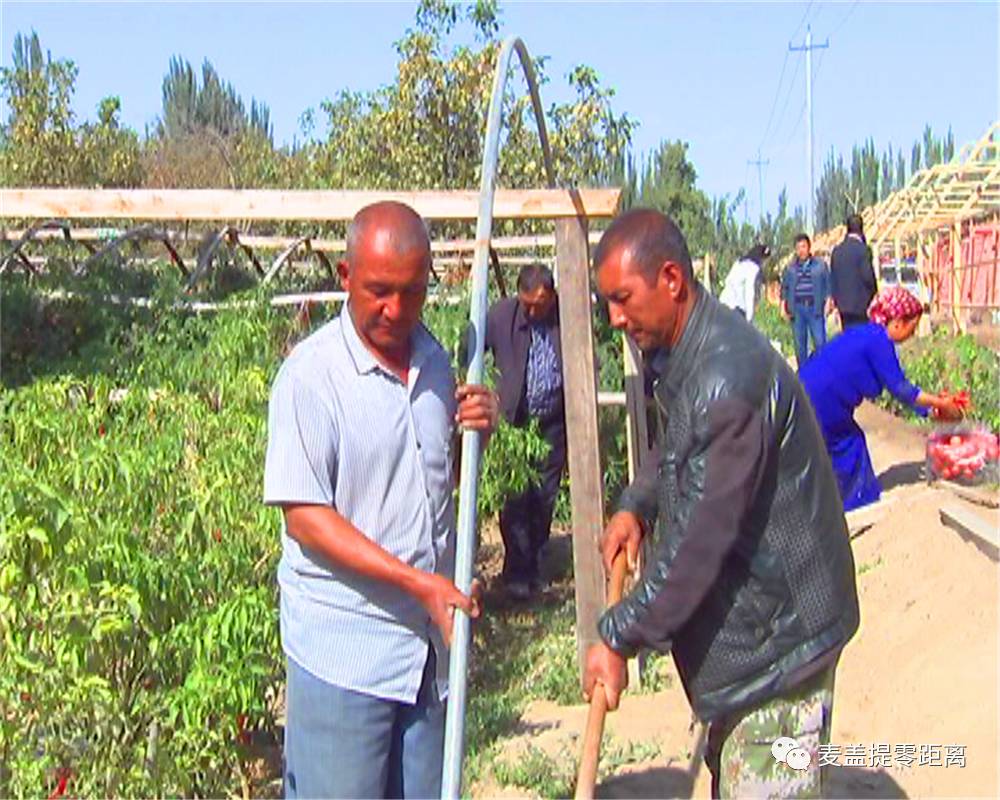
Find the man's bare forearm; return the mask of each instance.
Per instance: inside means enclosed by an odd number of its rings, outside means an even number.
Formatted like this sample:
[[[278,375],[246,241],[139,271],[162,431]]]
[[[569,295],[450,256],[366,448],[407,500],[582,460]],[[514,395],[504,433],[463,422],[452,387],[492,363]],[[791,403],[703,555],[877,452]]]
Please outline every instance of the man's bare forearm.
[[[288,534],[302,546],[317,552],[335,564],[365,577],[392,585],[419,599],[426,574],[396,558],[366,536],[335,510],[324,505],[285,505],[283,508]]]

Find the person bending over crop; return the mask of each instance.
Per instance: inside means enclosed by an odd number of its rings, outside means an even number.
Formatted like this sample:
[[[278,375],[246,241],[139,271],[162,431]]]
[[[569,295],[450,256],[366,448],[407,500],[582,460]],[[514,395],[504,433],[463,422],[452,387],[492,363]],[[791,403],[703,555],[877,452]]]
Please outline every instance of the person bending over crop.
[[[498,421],[498,398],[481,386],[456,386],[446,352],[420,322],[432,259],[425,224],[413,210],[399,203],[378,203],[360,210],[348,229],[346,259],[337,266],[349,300],[338,316],[298,345],[283,364],[272,387],[263,501],[282,508],[285,526],[279,567],[281,639],[287,658],[287,711],[284,778],[285,797],[437,797],[440,793],[449,639],[455,609],[478,616],[478,590],[466,597],[453,585],[455,533],[452,459],[455,424],[489,435]]]
[[[799,377],[811,400],[837,477],[844,509],[849,510],[877,501],[882,491],[873,469],[864,434],[854,418],[855,410],[865,398],[874,399],[887,390],[899,401],[925,417],[929,408],[937,418],[958,419],[962,413],[951,397],[930,395],[908,381],[900,365],[895,346],[912,338],[924,309],[920,300],[899,286],[886,288],[873,299],[868,309],[869,323],[848,328],[800,366]]]
[[[625,659],[644,647],[672,653],[694,713],[710,724],[706,760],[713,776],[713,796],[819,797],[823,788],[818,746],[829,741],[835,663],[860,623],[854,564],[834,473],[806,395],[787,363],[755,329],[727,310],[694,280],[686,240],[671,220],[657,211],[637,208],[617,218],[603,235],[593,257],[598,289],[608,303],[611,325],[626,332],[646,354],[654,374],[653,393],[659,421],[656,452],[625,491],[601,538],[606,569],[622,550],[633,564],[641,542],[649,555],[635,588],[599,618],[600,643],[588,649],[584,691],[602,683],[613,709],[626,682]],[[805,752],[795,755],[796,770],[772,757],[771,745],[778,737],[792,737]]]

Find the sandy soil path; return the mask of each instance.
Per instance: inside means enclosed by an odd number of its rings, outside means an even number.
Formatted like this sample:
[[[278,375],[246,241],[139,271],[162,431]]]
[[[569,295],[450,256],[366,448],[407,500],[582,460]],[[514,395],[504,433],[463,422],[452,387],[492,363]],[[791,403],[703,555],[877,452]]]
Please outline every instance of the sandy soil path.
[[[945,503],[962,505],[997,526],[997,510],[967,503],[947,489],[930,487],[921,480],[924,434],[872,405],[860,410],[876,469],[883,481],[887,514],[853,539],[862,609],[861,631],[844,651],[837,677],[832,744],[841,745],[840,766],[832,768],[829,795],[835,797],[909,797],[998,796],[998,642],[997,637],[998,565],[940,521],[938,508]],[[608,717],[607,732],[617,743],[639,742],[656,744],[661,755],[644,763],[629,765],[604,780],[597,792],[604,797],[710,797],[709,775],[693,751],[689,707],[675,676],[669,688],[656,694],[627,696],[620,710]],[[536,701],[524,713],[521,738],[552,754],[576,753],[586,714],[585,706],[564,707]],[[871,767],[872,744],[916,745],[918,759],[907,769],[894,762],[888,767]],[[937,745],[941,766],[919,765],[920,745]],[[964,747],[965,766],[944,765],[948,745]],[[848,745],[863,746],[864,766],[845,763]],[[490,795],[517,796],[518,791],[481,786]]]

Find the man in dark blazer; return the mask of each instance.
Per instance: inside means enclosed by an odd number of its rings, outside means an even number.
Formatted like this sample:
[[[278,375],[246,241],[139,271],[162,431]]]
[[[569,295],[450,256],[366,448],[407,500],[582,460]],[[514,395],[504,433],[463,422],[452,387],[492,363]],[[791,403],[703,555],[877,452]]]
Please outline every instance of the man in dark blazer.
[[[834,248],[831,257],[831,280],[832,296],[839,313],[843,329],[868,322],[867,311],[876,290],[876,283],[871,252],[864,239],[862,217],[853,213],[846,220],[847,234],[843,241]]]
[[[507,498],[500,516],[501,532],[505,548],[503,579],[511,597],[524,600],[541,588],[539,554],[549,537],[553,511],[566,461],[566,438],[558,302],[551,271],[538,263],[523,267],[519,274],[516,297],[501,299],[492,306],[488,314],[485,347],[493,353],[499,376],[500,411],[511,425],[524,426],[533,418],[538,420],[541,436],[550,444],[550,451],[538,466],[539,480],[522,493]]]

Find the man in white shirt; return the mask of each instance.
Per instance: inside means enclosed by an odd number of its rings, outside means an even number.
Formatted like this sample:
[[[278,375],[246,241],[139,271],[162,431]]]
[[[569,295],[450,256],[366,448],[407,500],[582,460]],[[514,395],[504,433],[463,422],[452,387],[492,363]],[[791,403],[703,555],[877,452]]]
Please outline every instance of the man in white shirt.
[[[734,263],[725,281],[724,286],[719,298],[722,303],[742,313],[748,321],[752,322],[761,282],[761,267],[765,259],[770,256],[769,246],[762,244],[755,244],[741,259]]]

